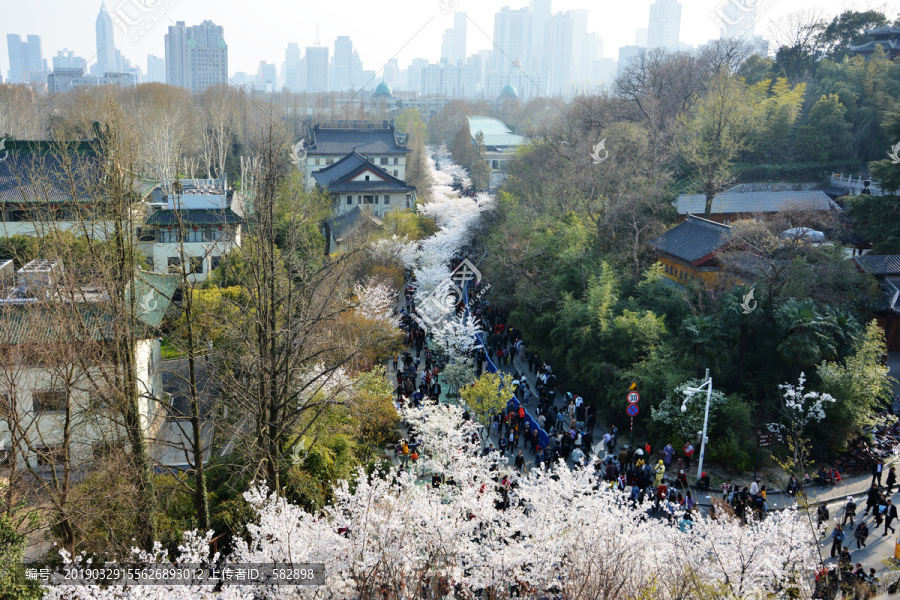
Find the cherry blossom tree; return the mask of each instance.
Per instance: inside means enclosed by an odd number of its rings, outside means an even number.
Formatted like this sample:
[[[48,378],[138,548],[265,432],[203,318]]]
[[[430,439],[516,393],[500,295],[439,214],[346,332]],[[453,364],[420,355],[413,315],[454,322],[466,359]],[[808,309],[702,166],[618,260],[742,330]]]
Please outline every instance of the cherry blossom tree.
[[[471,315],[465,315],[461,317],[452,317],[440,322],[432,331],[433,339],[436,345],[444,355],[454,362],[460,358],[468,354],[480,345],[477,341],[475,336],[483,331],[480,322]]]
[[[420,466],[429,483],[431,473],[439,474],[439,485],[423,485],[414,472],[393,468],[384,473],[359,471],[335,490],[333,504],[313,515],[258,486],[244,494],[255,516],[227,559],[231,563],[324,563],[324,586],[224,586],[217,598],[383,599],[420,598],[471,598],[477,591],[490,598],[554,596],[582,600],[601,598],[620,600],[643,597],[656,599],[809,597],[816,540],[793,509],[770,513],[765,520],[746,523],[721,515],[715,520],[695,514],[692,527],[676,528],[628,503],[627,496],[598,481],[592,467],[535,469],[522,477],[509,468],[506,458],[480,455],[469,441],[480,425],[462,418],[462,409],[451,404],[404,410],[403,415],[420,437]],[[210,586],[136,586],[131,588],[85,586],[48,588],[47,598],[213,598]],[[209,534],[189,532],[179,550],[178,563],[213,563],[221,557],[209,555]],[[135,560],[157,563],[167,558],[159,545],[153,553],[137,553]]]

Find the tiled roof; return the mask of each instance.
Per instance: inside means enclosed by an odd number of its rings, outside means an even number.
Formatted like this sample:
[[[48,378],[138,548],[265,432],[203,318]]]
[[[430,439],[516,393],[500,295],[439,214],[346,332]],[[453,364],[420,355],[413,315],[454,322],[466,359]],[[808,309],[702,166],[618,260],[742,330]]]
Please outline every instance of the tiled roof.
[[[79,202],[90,202],[89,191],[79,174],[96,174],[97,157],[90,154],[73,154],[71,165],[64,167],[58,155],[51,150],[46,153],[7,149],[8,155],[0,164],[0,202],[8,204],[37,203],[62,204],[72,202],[72,187],[66,183],[66,169],[70,169],[74,176],[76,187],[75,191]]]
[[[838,205],[832,201],[824,191],[818,190],[811,191],[739,192],[724,192],[719,194],[713,199],[712,208],[712,214],[742,213],[744,214],[777,212],[788,209],[809,210],[827,210],[833,208],[839,209]],[[704,194],[681,194],[677,200],[677,206],[678,214],[704,214],[706,198]]]
[[[230,209],[221,210],[207,209],[187,209],[181,211],[182,220],[185,224],[194,225],[209,225],[240,224],[245,220]],[[145,225],[170,226],[176,226],[178,221],[174,210],[158,210],[151,214],[145,221]]]
[[[113,339],[116,334],[113,312],[107,302],[82,302],[78,306],[78,320],[71,321],[51,303],[45,304],[0,304],[0,344],[7,345],[45,343],[58,337],[78,341]],[[169,306],[173,295],[181,280],[177,275],[157,274],[139,271],[135,274],[135,289],[134,315],[140,326],[135,331],[140,336],[149,336],[148,328],[155,328],[160,325]],[[130,289],[126,296],[126,302],[131,302]]]
[[[392,192],[401,193],[415,191],[415,187],[410,186],[369,161],[355,150],[332,165],[313,173],[314,178],[319,186],[331,192]],[[366,170],[370,170],[384,180],[356,181],[351,180]]]
[[[370,223],[378,227],[384,226],[382,221],[360,205],[359,204],[345,214],[329,219],[328,223],[331,230],[331,235],[339,242],[363,224]]]
[[[900,276],[900,255],[877,255],[867,254],[854,258],[861,269],[874,276]]]
[[[309,155],[347,155],[355,150],[365,155],[380,154],[384,155],[393,154],[405,154],[410,151],[404,146],[398,144],[393,129],[362,130],[358,129],[314,129],[312,144],[306,148]]]
[[[327,188],[334,182],[340,180],[350,174],[359,171],[362,167],[369,166],[374,166],[363,156],[356,151],[352,151],[333,164],[328,166],[313,173],[313,176],[318,184],[323,188]]]
[[[691,215],[687,219],[657,238],[650,241],[649,245],[657,250],[688,262],[692,263],[712,253],[726,245],[731,239],[731,227],[717,223]]]

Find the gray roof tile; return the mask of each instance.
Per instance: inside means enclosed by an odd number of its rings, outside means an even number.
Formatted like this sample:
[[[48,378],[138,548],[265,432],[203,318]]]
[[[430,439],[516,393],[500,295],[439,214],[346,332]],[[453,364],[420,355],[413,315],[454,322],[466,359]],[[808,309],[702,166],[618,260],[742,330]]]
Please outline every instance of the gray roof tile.
[[[712,214],[740,213],[744,214],[777,212],[788,209],[818,210],[839,209],[838,205],[832,201],[824,191],[820,190],[806,191],[743,192],[722,192],[714,198],[712,206]],[[706,198],[704,194],[681,194],[677,200],[677,206],[678,214],[704,214]]]
[[[862,270],[874,276],[900,276],[900,255],[877,255],[868,254],[856,257],[855,260]]]
[[[649,245],[659,251],[692,263],[712,253],[726,245],[731,240],[731,227],[690,215],[686,220],[680,223],[662,235],[650,241]]]

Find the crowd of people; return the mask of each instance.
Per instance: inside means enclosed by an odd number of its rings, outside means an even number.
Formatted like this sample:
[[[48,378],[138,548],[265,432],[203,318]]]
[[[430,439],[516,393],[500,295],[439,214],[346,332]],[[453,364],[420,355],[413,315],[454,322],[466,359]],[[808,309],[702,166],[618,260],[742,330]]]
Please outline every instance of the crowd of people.
[[[677,450],[670,442],[656,455],[649,441],[635,448],[618,447],[619,429],[612,423],[598,445],[594,446],[595,412],[579,393],[568,392],[557,395],[557,377],[550,366],[536,353],[526,348],[520,331],[508,322],[509,313],[485,303],[475,307],[474,312],[483,327],[483,346],[474,352],[476,375],[480,377],[489,359],[498,368],[508,366],[513,369],[513,391],[519,406],[494,414],[489,429],[498,442],[485,445],[474,437],[471,441],[472,451],[488,455],[507,456],[515,471],[521,474],[531,467],[522,451],[533,453],[534,467],[552,467],[561,459],[571,465],[593,463],[598,481],[627,495],[634,506],[648,505],[647,514],[664,517],[671,525],[677,522],[681,528],[692,526],[692,515],[697,509],[690,483],[700,490],[710,490],[710,478],[705,472],[695,481],[689,482],[688,475],[696,450],[690,440]],[[866,517],[871,511],[874,531],[884,526],[884,536],[893,531],[897,510],[891,501],[892,489],[896,482],[895,468],[889,468],[886,487],[881,486],[883,463],[878,463],[864,511],[858,518],[856,500],[850,497],[843,508],[842,521],[834,524],[831,557],[837,558],[836,568],[822,567],[816,575],[817,593],[825,593],[839,578],[845,588],[849,585],[864,596],[878,582],[873,568],[866,574],[860,563],[852,564],[851,545],[855,540],[857,550],[865,548],[870,532]],[[425,332],[411,315],[416,311],[412,295],[407,294],[407,308],[401,316],[407,344],[412,349],[395,357],[398,403],[419,407],[424,400],[437,402],[440,394],[438,375],[441,367],[427,348]],[[761,519],[769,509],[767,487],[757,479],[748,486],[736,486],[729,480],[722,484],[722,499],[742,521],[753,515]],[[784,490],[790,496],[796,496],[802,486],[815,482],[828,486],[840,484],[842,476],[836,469],[822,468],[814,479],[807,476],[802,483],[793,475]],[[413,441],[400,444],[401,462],[406,465],[418,446]],[[821,504],[818,516],[820,525],[829,521],[827,505]],[[536,400],[532,419],[524,410]],[[528,382],[533,375],[534,387]],[[418,369],[424,359],[424,370]]]

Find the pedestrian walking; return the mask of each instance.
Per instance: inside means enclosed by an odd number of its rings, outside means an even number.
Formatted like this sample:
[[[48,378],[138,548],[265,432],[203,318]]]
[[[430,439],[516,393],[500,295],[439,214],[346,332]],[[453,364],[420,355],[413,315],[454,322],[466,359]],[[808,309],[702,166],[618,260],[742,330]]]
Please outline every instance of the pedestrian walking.
[[[885,519],[885,528],[883,536],[887,536],[888,529],[890,529],[892,534],[895,533],[895,529],[891,525],[894,519],[896,519],[898,515],[897,511],[896,506],[894,506],[891,499],[887,499],[887,508],[884,515]]]
[[[830,516],[829,511],[826,504],[822,503],[824,504],[820,504],[817,510],[817,527],[820,528],[825,523],[829,520]]]
[[[866,508],[863,515],[867,515],[871,509],[872,510],[874,515],[874,510],[877,505],[880,498],[880,493],[876,484],[872,483],[867,493]]]
[[[852,496],[850,496],[846,499],[848,500],[844,508],[844,517],[842,523],[844,527],[849,519],[851,526],[853,526],[856,513],[857,506]]]
[[[525,459],[523,455],[521,449],[515,459],[515,467],[517,472],[521,473],[524,467],[525,463]]]
[[[897,480],[896,473],[896,468],[893,466],[891,466],[888,473],[886,483],[887,488],[886,493],[889,497],[893,494],[892,487],[896,484]]]
[[[833,540],[831,551],[831,557],[834,558],[838,554],[839,554],[842,548],[842,543],[844,539],[844,534],[842,526],[837,522],[831,536]]]
[[[881,487],[881,480],[884,467],[884,463],[882,460],[878,460],[873,466],[873,477],[872,482],[877,484]]]
[[[663,460],[667,471],[671,467],[671,463],[675,452],[675,450],[671,443],[668,443],[663,450]]]
[[[857,549],[866,547],[866,540],[869,534],[868,527],[863,519],[860,524],[856,529],[854,533],[855,538],[857,543]]]

